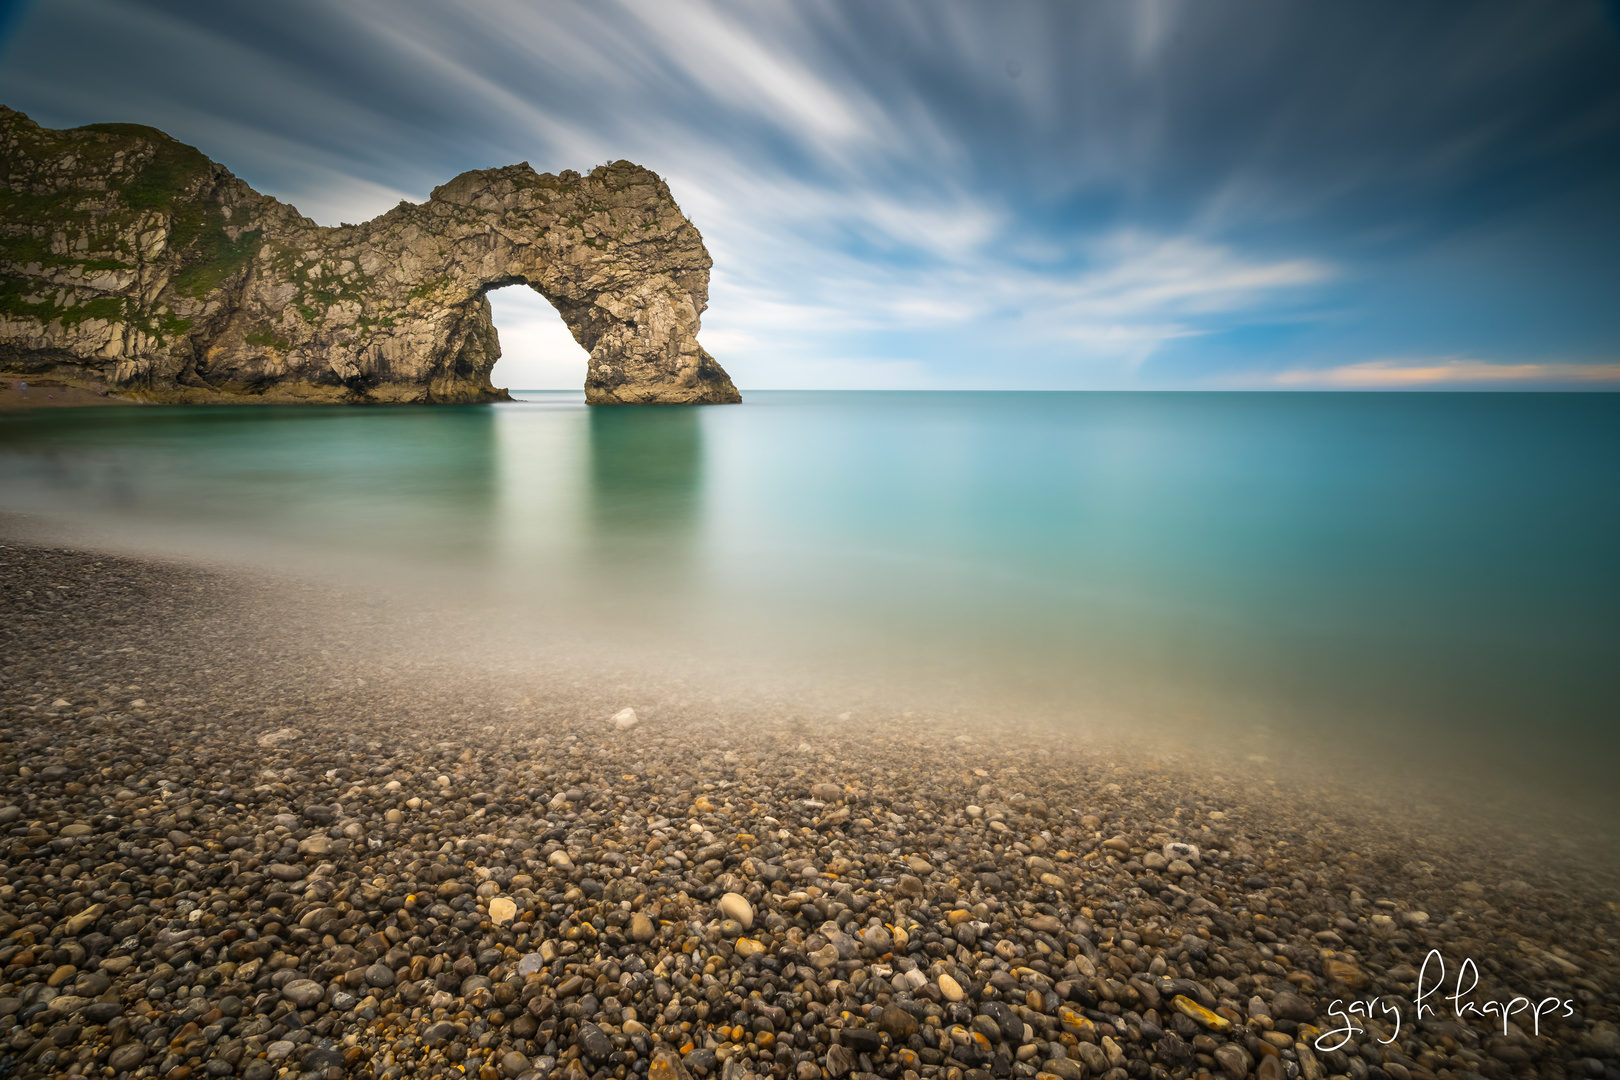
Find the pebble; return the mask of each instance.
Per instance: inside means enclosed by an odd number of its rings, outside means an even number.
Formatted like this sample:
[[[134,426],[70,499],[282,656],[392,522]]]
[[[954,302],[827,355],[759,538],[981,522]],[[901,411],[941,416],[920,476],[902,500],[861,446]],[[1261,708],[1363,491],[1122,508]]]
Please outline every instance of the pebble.
[[[1314,1021],[1316,1017],[1316,1008],[1297,994],[1286,990],[1275,993],[1268,1006],[1270,1016],[1280,1019],[1306,1023]]]
[[[1231,1027],[1231,1021],[1179,993],[1171,1000],[1172,1007],[1183,1016],[1212,1031],[1223,1032]]]
[[[623,731],[638,725],[638,716],[634,709],[626,707],[620,710],[611,718],[616,731]]]
[[[1042,1065],[1042,1072],[1048,1075],[1054,1076],[1062,1080],[1086,1080],[1087,1073],[1078,1061],[1065,1057],[1050,1058]]]
[[[613,1045],[601,1028],[595,1023],[587,1023],[581,1026],[577,1044],[586,1057],[596,1062],[605,1062],[613,1052]]]
[[[959,741],[955,721],[911,725],[817,719],[802,732],[661,705],[657,723],[620,727],[608,688],[535,714],[473,686],[400,676],[307,706],[300,681],[247,662],[273,638],[247,616],[177,615],[106,626],[90,588],[77,615],[52,614],[87,649],[71,674],[48,642],[13,635],[0,694],[0,826],[0,1075],[46,1076],[83,1057],[113,1070],[175,1077],[349,1074],[386,1080],[435,1075],[581,1080],[622,1068],[648,1080],[817,1080],[869,1074],[889,1080],[1131,1080],[1360,1078],[1357,1058],[1309,1058],[1296,1040],[1349,986],[1408,987],[1429,947],[1496,962],[1518,994],[1583,992],[1580,1022],[1536,1045],[1541,1075],[1598,1077],[1620,1050],[1616,1008],[1598,990],[1618,984],[1600,890],[1568,870],[1558,887],[1486,888],[1473,883],[1544,881],[1503,852],[1352,815],[1256,776],[1227,783],[1207,767],[1134,769],[1105,760],[1087,742],[1040,730]],[[1437,1031],[1415,1027],[1378,1067],[1392,1080],[1464,1072]],[[1484,1075],[1530,1067],[1525,1049],[1476,1025]],[[100,571],[159,592],[187,572],[108,558]],[[113,720],[134,683],[150,702],[138,724]],[[33,609],[0,574],[0,619]],[[1556,942],[1520,948],[1545,912]],[[36,708],[56,697],[79,704],[66,716]],[[298,638],[286,656],[327,662]],[[1317,830],[1300,842],[1302,809]]]
[[[310,1008],[325,996],[325,989],[321,984],[309,979],[294,979],[284,984],[281,989],[282,996],[299,1008]],[[366,972],[369,979],[370,970]]]
[[[1248,1076],[1253,1063],[1250,1055],[1242,1046],[1232,1042],[1226,1042],[1214,1049],[1213,1056],[1229,1080],[1244,1080]]]
[[[116,1072],[132,1071],[140,1066],[145,1060],[148,1054],[148,1049],[145,1045],[138,1043],[126,1043],[112,1049],[107,1060],[107,1065]]]
[[[883,1009],[878,1022],[879,1029],[898,1040],[906,1040],[919,1031],[920,1026],[916,1018],[896,1004],[890,1004]]]
[[[1106,1056],[1100,1047],[1090,1042],[1080,1042],[1074,1048],[1078,1053],[1082,1061],[1093,1075],[1100,1076],[1107,1072],[1110,1067]]]
[[[648,1069],[647,1080],[692,1080],[691,1076],[682,1063],[680,1057],[668,1048],[661,1048],[654,1053]]]
[[[1329,981],[1341,983],[1353,990],[1363,989],[1370,984],[1370,978],[1354,964],[1337,958],[1327,958],[1322,961],[1323,974]]]
[[[727,892],[721,897],[717,906],[722,917],[733,920],[745,930],[752,929],[754,918],[754,911],[747,899],[735,892]]]

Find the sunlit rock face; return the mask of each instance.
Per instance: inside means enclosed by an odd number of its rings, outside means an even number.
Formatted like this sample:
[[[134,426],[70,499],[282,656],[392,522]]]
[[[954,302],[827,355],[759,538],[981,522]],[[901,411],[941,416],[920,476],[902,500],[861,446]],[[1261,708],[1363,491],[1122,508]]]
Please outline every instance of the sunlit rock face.
[[[580,174],[538,175],[527,163],[462,174],[434,191],[427,204],[403,204],[367,223],[324,228],[254,189],[197,151],[152,128],[115,123],[53,132],[0,105],[0,374],[45,377],[152,402],[485,402],[508,397],[489,380],[500,350],[486,295],[491,288],[525,283],[549,299],[590,357],[585,389],[591,404],[737,402],[741,397],[724,370],[696,341],[712,263],[700,236],[656,174],[623,160]]]

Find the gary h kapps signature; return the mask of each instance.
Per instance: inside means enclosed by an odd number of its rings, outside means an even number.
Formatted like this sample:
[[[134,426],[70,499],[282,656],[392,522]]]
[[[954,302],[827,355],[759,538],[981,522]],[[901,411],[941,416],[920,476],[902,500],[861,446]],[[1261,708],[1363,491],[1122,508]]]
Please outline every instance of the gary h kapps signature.
[[[1416,990],[1411,1006],[1415,1008],[1415,1020],[1446,1014],[1459,1020],[1492,1018],[1493,1027],[1499,1022],[1504,1035],[1508,1034],[1510,1021],[1516,1016],[1531,1020],[1536,1036],[1543,1018],[1574,1016],[1574,1000],[1549,996],[1537,1002],[1522,996],[1478,1002],[1472,999],[1479,982],[1478,967],[1472,959],[1464,958],[1448,991],[1446,965],[1441,952],[1436,948],[1428,953],[1418,974]],[[1312,1043],[1318,1051],[1329,1052],[1346,1047],[1357,1033],[1366,1032],[1365,1020],[1392,1021],[1393,1030],[1389,1037],[1376,1040],[1387,1045],[1400,1036],[1406,1002],[1389,996],[1364,999],[1334,999],[1326,1015],[1337,1025],[1321,1033]]]

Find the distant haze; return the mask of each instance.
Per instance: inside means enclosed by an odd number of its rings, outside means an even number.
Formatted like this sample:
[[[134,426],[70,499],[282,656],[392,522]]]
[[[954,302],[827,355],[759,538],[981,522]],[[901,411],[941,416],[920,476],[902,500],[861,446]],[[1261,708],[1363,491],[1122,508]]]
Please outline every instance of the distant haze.
[[[366,219],[465,170],[526,160],[545,172],[627,158],[661,173],[717,261],[703,341],[743,388],[1612,388],[1620,386],[1620,274],[1620,44],[1613,7],[1579,1],[1546,4],[1042,3],[431,3],[408,0],[280,3],[45,0],[0,14],[0,100],[51,127],[126,120],[160,126],[325,224]],[[538,296],[503,293],[493,298],[507,353],[494,378],[505,386],[578,386],[584,359]]]

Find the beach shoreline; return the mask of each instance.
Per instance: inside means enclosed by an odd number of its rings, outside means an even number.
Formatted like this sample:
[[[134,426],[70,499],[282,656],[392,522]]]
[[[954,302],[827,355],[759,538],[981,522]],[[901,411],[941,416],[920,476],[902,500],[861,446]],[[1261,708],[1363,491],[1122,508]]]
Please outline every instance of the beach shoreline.
[[[356,627],[387,632],[387,615],[350,596],[332,606],[244,574],[11,540],[0,547],[0,825],[7,831],[0,899],[0,1071],[14,1075],[566,1077],[570,1080],[873,1076],[970,1080],[1044,1074],[1062,1079],[1487,1080],[1615,1076],[1620,1047],[1613,866],[1460,822],[1424,821],[1309,781],[1280,784],[1245,759],[1183,761],[1050,728],[927,716],[829,714],[769,699],[722,701],[693,687],[640,688],[585,676],[539,683],[372,655]],[[1416,1017],[1417,974],[1429,952],[1478,966],[1477,1001],[1569,1001],[1550,1015]],[[1396,1035],[1385,1012],[1337,1051],[1319,1041],[1340,1023],[1331,1003],[1374,999],[1405,1004]]]
[[[0,377],[0,411],[20,411],[47,408],[119,406],[136,405],[133,401],[52,379],[40,380],[23,380],[13,376]],[[21,388],[26,382],[27,390]]]

